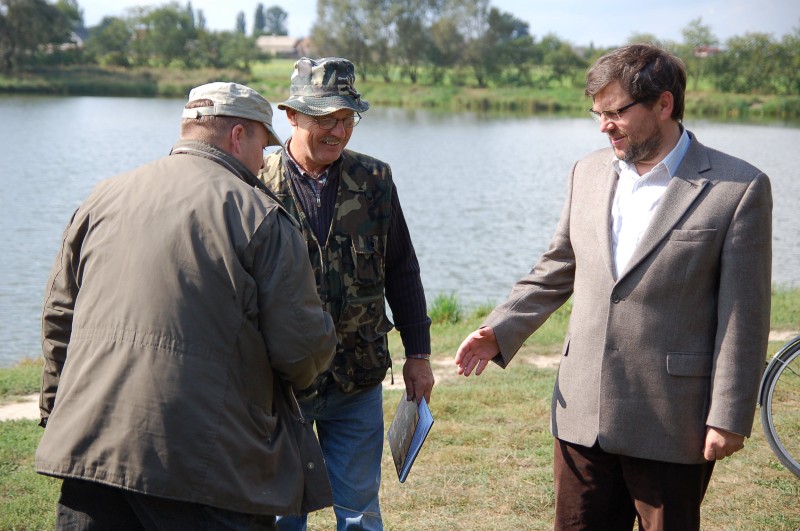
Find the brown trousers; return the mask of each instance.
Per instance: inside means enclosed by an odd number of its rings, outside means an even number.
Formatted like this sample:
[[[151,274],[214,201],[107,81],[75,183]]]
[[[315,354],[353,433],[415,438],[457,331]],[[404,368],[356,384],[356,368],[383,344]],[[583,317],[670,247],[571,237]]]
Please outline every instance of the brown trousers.
[[[554,439],[554,470],[556,509],[555,530],[578,530],[631,531],[637,520],[640,530],[653,531],[687,531],[700,529],[700,507],[714,467],[714,462],[693,465],[679,464],[635,458],[607,453],[596,444],[590,448]]]

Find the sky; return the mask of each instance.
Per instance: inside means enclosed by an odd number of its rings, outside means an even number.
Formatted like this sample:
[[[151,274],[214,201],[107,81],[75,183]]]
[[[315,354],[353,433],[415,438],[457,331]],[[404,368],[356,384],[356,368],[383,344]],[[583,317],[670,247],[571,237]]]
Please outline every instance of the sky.
[[[598,47],[609,47],[624,44],[632,34],[653,34],[657,39],[683,42],[681,31],[693,20],[700,18],[721,43],[733,36],[742,36],[749,32],[770,33],[777,39],[800,28],[800,3],[796,0],[674,0],[670,2],[625,1],[612,3],[595,0],[489,0],[491,5],[528,23],[530,33],[538,39],[549,33],[578,46],[593,44]],[[266,9],[278,5],[288,14],[287,23],[290,35],[298,37],[307,35],[316,17],[316,0],[190,0],[194,9],[203,11],[208,28],[214,30],[234,30],[238,12],[245,12],[247,30],[251,30],[256,7],[260,2]],[[165,4],[168,0],[77,0],[83,11],[85,24],[90,27],[98,24],[104,16],[124,16],[126,8],[145,5],[158,6]],[[186,0],[179,0],[180,5],[186,5]]]

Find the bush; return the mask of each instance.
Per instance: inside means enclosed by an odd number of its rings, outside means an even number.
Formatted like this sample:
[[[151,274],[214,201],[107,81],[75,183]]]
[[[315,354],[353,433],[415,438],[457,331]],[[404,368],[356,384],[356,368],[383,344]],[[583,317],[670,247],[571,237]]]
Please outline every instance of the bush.
[[[446,323],[453,324],[459,322],[462,317],[462,307],[455,294],[440,294],[436,296],[429,310],[429,315],[433,323]]]

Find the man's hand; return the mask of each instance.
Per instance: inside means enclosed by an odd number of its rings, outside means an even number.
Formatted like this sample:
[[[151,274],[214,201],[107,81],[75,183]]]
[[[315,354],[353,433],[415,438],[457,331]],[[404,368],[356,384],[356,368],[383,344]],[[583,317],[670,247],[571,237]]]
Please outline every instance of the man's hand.
[[[461,344],[458,350],[455,358],[455,362],[458,366],[458,373],[468,377],[474,369],[476,375],[480,375],[486,367],[490,360],[494,358],[500,351],[494,332],[491,327],[485,327],[477,330],[470,334]]]
[[[703,452],[704,458],[708,461],[720,460],[725,458],[740,450],[744,447],[745,436],[717,428],[711,427],[707,427],[706,437]]]
[[[423,396],[430,405],[431,390],[434,384],[434,377],[431,369],[430,360],[426,359],[407,358],[404,363],[403,374],[406,390],[406,396],[408,400],[414,399],[418,404]]]

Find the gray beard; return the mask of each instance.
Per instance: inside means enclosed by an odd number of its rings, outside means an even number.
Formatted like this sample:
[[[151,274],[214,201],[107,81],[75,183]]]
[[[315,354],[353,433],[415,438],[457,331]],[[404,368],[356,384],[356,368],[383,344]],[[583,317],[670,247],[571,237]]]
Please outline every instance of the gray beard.
[[[659,131],[643,141],[637,143],[631,142],[622,160],[630,164],[634,164],[643,160],[647,160],[657,154],[662,144],[663,140],[662,136]]]

